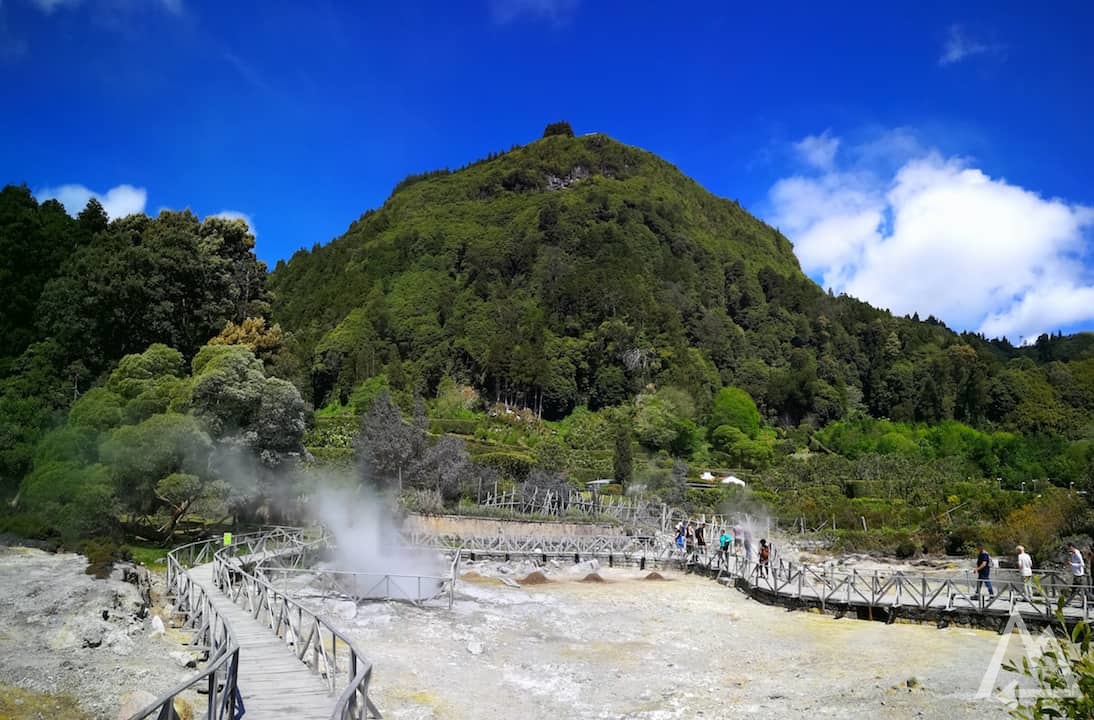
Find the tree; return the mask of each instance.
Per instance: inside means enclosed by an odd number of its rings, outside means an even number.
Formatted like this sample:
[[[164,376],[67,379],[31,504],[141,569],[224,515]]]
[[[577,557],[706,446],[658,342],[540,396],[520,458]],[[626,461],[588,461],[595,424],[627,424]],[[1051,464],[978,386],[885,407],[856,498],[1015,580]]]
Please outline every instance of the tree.
[[[698,438],[698,430],[693,421],[694,405],[689,395],[685,392],[675,388],[662,388],[651,394],[640,395],[636,400],[635,423],[635,432],[640,442],[650,448],[668,450],[675,455],[686,457],[690,455]]]
[[[242,429],[251,425],[261,403],[266,386],[266,380],[262,364],[246,346],[208,345],[200,350],[193,360],[193,387],[191,395],[191,406],[194,412],[206,425],[214,436],[219,437],[238,433]]]
[[[621,486],[625,487],[630,484],[633,478],[633,457],[631,419],[630,414],[622,409],[617,409],[610,415],[611,421],[613,445],[613,457],[612,461],[613,471],[613,477]]]
[[[156,497],[167,506],[168,518],[160,528],[161,532],[165,533],[168,541],[172,540],[178,521],[199,501],[220,498],[227,494],[227,487],[222,483],[205,482],[199,476],[185,473],[171,473],[157,482],[154,489]]]
[[[726,425],[736,428],[750,438],[754,438],[758,435],[760,427],[760,415],[752,398],[745,391],[735,387],[723,387],[715,396],[707,425],[708,430],[712,431],[718,427]]]
[[[269,312],[269,294],[265,287],[265,266],[253,255],[253,239],[244,222],[212,218],[201,221],[191,212],[163,212],[155,219],[136,214],[104,225],[91,204],[77,222],[85,235],[92,233],[88,242],[76,242],[70,253],[59,258],[38,299],[36,309],[38,331],[60,344],[68,362],[79,360],[95,375],[128,353],[139,352],[155,342],[176,348],[188,358],[230,321],[242,324],[247,317],[263,317]]]
[[[563,121],[559,121],[548,124],[544,130],[543,137],[549,137],[558,135],[568,137],[574,137],[574,132],[569,122]]]
[[[427,448],[418,462],[414,463],[409,473],[412,477],[410,484],[417,487],[422,487],[438,492],[444,502],[449,503],[459,499],[462,484],[472,476],[474,469],[463,440],[452,436],[443,436]]]
[[[102,463],[108,468],[119,498],[130,512],[146,515],[155,514],[167,504],[160,493],[159,482],[171,475],[181,473],[198,477],[202,483],[210,483],[214,479],[209,471],[209,458],[212,448],[212,441],[195,416],[174,413],[153,416],[139,424],[122,426],[111,431],[100,444],[99,451]]]
[[[23,507],[40,517],[66,542],[72,543],[79,539],[97,535],[113,535],[117,533],[116,513],[119,506],[108,468],[101,465],[69,461],[39,463],[23,481],[20,496]]]
[[[239,324],[230,320],[220,332],[207,343],[211,345],[245,345],[260,359],[268,364],[274,362],[285,350],[285,338],[279,324],[268,326],[265,317],[247,317]]]
[[[403,476],[423,453],[425,442],[425,434],[421,429],[405,422],[399,409],[392,402],[389,394],[382,393],[375,400],[372,406],[363,418],[360,432],[354,442],[358,457],[362,460],[366,475],[363,479],[365,483],[385,487],[393,486],[401,490],[403,486]]]

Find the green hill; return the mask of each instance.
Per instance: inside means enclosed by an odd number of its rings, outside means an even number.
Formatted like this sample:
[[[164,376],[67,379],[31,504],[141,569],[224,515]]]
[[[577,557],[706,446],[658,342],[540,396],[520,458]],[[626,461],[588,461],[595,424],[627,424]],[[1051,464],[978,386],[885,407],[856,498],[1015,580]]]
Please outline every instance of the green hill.
[[[718,198],[652,154],[595,134],[582,137],[551,136],[452,172],[442,171],[406,178],[379,210],[368,212],[331,244],[299,252],[273,272],[270,285],[276,294],[275,319],[294,333],[311,359],[314,400],[320,406],[333,397],[345,399],[356,384],[382,371],[407,389],[428,393],[445,374],[481,388],[487,396],[527,404],[558,416],[581,404],[600,406],[619,403],[650,382],[682,385],[702,401],[723,383],[749,384],[748,374],[764,374],[750,359],[771,368],[786,363],[791,345],[803,345],[812,331],[805,310],[823,302],[822,291],[802,274],[788,239],[729,200]],[[846,381],[838,371],[827,380],[829,393]],[[851,312],[879,315],[861,305]]]
[[[792,427],[807,419],[817,427],[859,411],[898,421],[936,422],[953,419],[973,425],[1084,437],[1094,393],[1090,338],[1042,337],[1034,350],[969,335],[958,336],[935,319],[900,318],[849,297],[826,294],[801,272],[789,240],[732,201],[714,196],[657,156],[596,133],[580,137],[553,135],[453,171],[444,170],[407,177],[379,209],[365,213],[341,237],[279,263],[269,280],[276,297],[273,317],[293,333],[304,372],[297,382],[309,390],[317,407],[349,400],[355,387],[382,373],[398,391],[431,396],[444,376],[475,387],[489,399],[519,403],[558,418],[581,404],[595,409],[628,401],[650,383],[686,389],[702,413],[719,387],[730,384],[748,390],[768,420]]]

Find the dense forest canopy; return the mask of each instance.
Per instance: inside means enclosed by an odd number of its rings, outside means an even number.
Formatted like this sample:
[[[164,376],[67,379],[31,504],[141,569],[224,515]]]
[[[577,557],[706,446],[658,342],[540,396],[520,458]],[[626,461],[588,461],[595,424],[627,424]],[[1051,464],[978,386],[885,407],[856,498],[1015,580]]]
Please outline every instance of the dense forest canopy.
[[[935,318],[897,317],[853,298],[826,293],[802,273],[788,239],[729,200],[715,197],[658,157],[598,133],[578,136],[564,121],[550,124],[541,139],[460,168],[412,175],[331,243],[298,252],[267,276],[246,223],[179,212],[110,219],[95,199],[73,219],[57,201],[37,202],[26,186],[7,186],[0,199],[0,493],[50,531],[73,537],[142,524],[169,535],[186,513],[252,513],[278,493],[271,480],[297,465],[357,463],[382,482],[449,507],[480,494],[484,483],[516,483],[533,491],[603,477],[670,502],[714,508],[724,495],[686,488],[691,467],[724,467],[748,473],[758,498],[800,525],[870,523],[933,528],[936,546],[953,538],[937,525],[948,504],[974,509],[983,523],[1029,523],[1020,513],[1043,504],[1056,519],[1068,500],[1052,494],[1028,504],[1024,485],[1086,490],[1094,487],[1094,334],[1042,336],[1030,348],[952,331]],[[1044,536],[1075,528],[1059,519]]]
[[[767,421],[786,427],[823,425],[859,414],[901,422],[935,423],[951,419],[977,427],[1079,439],[1087,436],[1094,393],[1094,348],[1088,335],[1040,338],[1033,349],[952,332],[936,319],[900,318],[846,296],[832,297],[802,274],[787,239],[728,200],[714,197],[661,159],[598,134],[577,137],[549,132],[543,139],[452,172],[415,176],[403,182],[380,209],[368,212],[331,244],[298,252],[271,275],[275,318],[295,335],[310,371],[298,379],[316,406],[348,403],[355,387],[381,373],[406,393],[432,396],[445,376],[474,387],[491,399],[529,406],[551,418],[563,417],[578,406],[609,407],[631,400],[648,385],[681,387],[703,413],[721,386],[742,387],[756,402]]]

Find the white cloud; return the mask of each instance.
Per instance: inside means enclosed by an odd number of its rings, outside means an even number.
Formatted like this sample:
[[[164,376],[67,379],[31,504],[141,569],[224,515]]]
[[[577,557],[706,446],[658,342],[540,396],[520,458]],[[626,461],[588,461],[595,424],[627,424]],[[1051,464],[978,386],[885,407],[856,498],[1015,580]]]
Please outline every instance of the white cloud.
[[[770,191],[774,222],[790,237],[804,270],[837,292],[844,292],[900,314],[934,315],[956,328],[1019,340],[1082,322],[1094,322],[1094,279],[1083,263],[1087,240],[1094,226],[1094,209],[1044,197],[1025,188],[985,174],[965,159],[949,157],[904,140],[895,145],[908,153],[895,171],[881,171],[864,162],[779,180]],[[855,147],[851,157],[872,157]]]
[[[828,169],[832,167],[841,139],[831,136],[829,129],[820,135],[809,135],[794,145],[795,149],[805,162],[820,169]]]
[[[957,63],[969,57],[996,52],[1000,50],[999,46],[986,43],[969,36],[961,25],[955,24],[949,27],[942,51],[938,61],[940,65],[945,66]]]
[[[81,0],[32,0],[32,3],[41,11],[47,14],[52,14],[56,9],[66,7],[74,7],[80,4]]]
[[[491,0],[491,15],[495,23],[506,24],[523,19],[544,20],[554,24],[561,24],[567,21],[578,6],[578,0]]]
[[[223,210],[207,217],[215,217],[227,219],[239,219],[244,221],[250,230],[251,234],[257,237],[257,231],[252,217],[248,214],[233,210]]]
[[[99,11],[110,13],[126,13],[139,10],[150,5],[159,7],[174,15],[182,15],[184,11],[184,0],[90,0],[90,5]],[[82,4],[85,0],[30,0],[32,4],[42,12],[48,15],[59,9],[65,9],[74,8]]]
[[[69,184],[51,188],[44,188],[35,193],[38,200],[57,199],[73,217],[84,209],[91,198],[97,198],[110,218],[114,219],[144,212],[147,196],[146,189],[123,184],[110,189],[104,193],[100,193],[78,184]]]

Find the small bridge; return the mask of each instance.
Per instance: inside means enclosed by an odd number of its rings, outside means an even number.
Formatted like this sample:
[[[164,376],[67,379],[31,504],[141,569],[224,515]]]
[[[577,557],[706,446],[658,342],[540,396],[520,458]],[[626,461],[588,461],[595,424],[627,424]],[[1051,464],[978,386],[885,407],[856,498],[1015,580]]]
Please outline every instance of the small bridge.
[[[201,541],[174,549],[168,554],[167,587],[175,602],[175,612],[193,632],[193,649],[201,652],[206,664],[202,671],[134,715],[129,720],[178,720],[175,699],[192,691],[206,696],[206,720],[281,718],[348,720],[382,717],[368,696],[372,667],[352,641],[325,620],[270,585],[260,572],[264,562],[297,560],[325,539],[307,537],[304,530],[293,528],[278,528],[236,537],[232,545],[223,548],[219,539]]]

